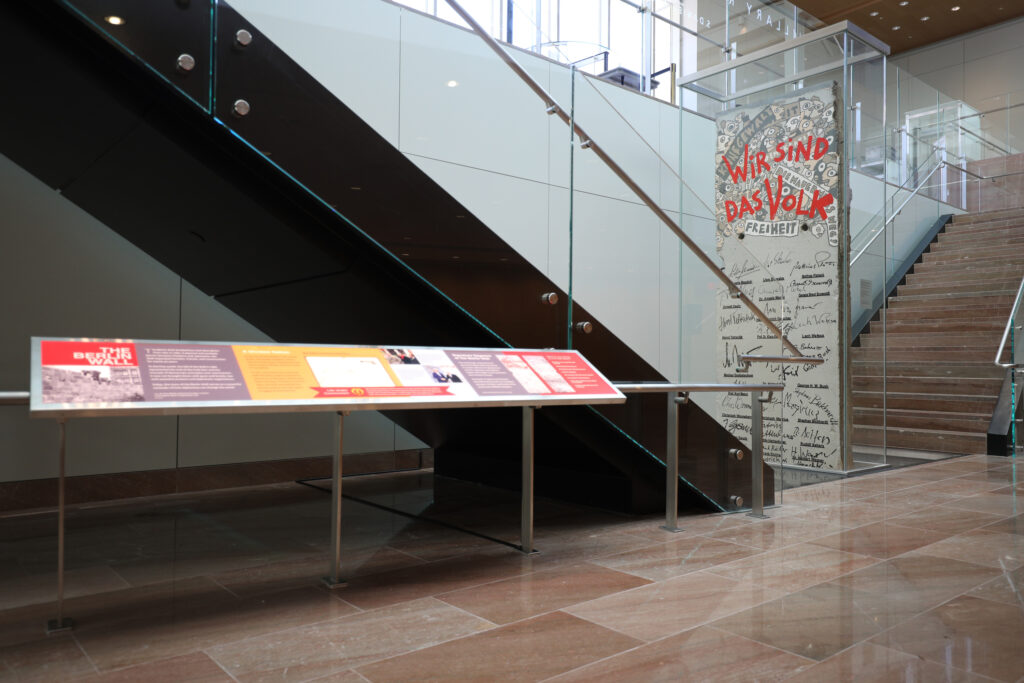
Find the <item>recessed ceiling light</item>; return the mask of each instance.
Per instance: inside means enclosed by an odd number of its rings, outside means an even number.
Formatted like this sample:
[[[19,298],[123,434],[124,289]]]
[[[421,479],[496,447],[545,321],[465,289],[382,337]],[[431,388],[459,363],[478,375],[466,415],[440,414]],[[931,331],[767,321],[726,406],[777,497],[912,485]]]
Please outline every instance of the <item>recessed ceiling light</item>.
[[[118,26],[122,25],[126,22],[122,17],[115,15],[110,15],[103,18],[108,23],[112,25]]]
[[[901,26],[900,25],[896,25],[892,27],[892,30],[896,31],[900,30]]]
[[[909,1],[910,0],[902,0],[899,2],[899,6],[906,6],[910,4]]]
[[[924,22],[925,21],[927,21],[931,18],[928,16],[922,16],[920,20]]]
[[[962,8],[959,6],[953,6],[951,9],[951,11],[955,12],[960,10]]]
[[[869,16],[875,17],[879,15],[879,12],[877,11],[873,11],[869,13]]]
[[[451,88],[457,87],[458,83],[458,82],[454,80],[449,80],[446,85]]]

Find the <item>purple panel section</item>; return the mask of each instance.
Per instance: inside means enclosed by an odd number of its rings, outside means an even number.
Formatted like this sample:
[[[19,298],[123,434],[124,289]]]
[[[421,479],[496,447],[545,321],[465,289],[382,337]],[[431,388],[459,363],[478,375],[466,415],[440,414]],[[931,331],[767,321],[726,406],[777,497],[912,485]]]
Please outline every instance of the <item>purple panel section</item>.
[[[251,398],[230,345],[136,344],[146,401],[216,401],[247,400]]]

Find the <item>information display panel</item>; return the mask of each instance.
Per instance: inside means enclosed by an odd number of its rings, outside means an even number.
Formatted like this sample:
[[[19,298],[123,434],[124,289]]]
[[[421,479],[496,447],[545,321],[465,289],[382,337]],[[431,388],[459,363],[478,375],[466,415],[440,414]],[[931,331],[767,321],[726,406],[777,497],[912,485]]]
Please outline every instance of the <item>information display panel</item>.
[[[299,412],[446,407],[525,406],[620,403],[626,398],[577,351],[558,350],[310,345],[32,337],[31,413],[38,417],[80,417],[106,415],[148,415],[267,412]]]

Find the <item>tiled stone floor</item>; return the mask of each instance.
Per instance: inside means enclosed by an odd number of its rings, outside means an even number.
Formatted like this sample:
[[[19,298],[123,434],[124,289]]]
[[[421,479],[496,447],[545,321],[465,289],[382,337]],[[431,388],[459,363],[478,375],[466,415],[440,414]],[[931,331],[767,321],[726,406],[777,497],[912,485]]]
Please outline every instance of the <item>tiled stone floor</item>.
[[[537,554],[527,557],[503,545],[349,500],[344,505],[344,566],[350,585],[331,592],[317,582],[326,569],[329,495],[297,484],[136,500],[74,509],[68,517],[66,614],[77,621],[73,632],[46,637],[42,627],[54,611],[55,524],[52,512],[0,517],[0,680],[225,681],[563,681],[1024,681],[1024,488],[1013,460],[973,456],[789,490],[766,521],[735,515],[687,515],[682,535],[663,532],[660,517],[623,517],[548,501],[537,501]],[[518,540],[518,496],[419,473],[346,479],[346,493],[413,513],[422,513],[512,541]]]

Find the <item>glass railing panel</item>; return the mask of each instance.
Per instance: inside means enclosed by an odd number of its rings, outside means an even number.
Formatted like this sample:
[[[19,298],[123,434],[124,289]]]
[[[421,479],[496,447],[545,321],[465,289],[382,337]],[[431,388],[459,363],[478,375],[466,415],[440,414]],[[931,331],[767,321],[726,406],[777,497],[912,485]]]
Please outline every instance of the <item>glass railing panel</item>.
[[[1021,301],[1020,294],[1010,317],[1010,333],[1008,342],[1009,346],[1008,358],[1004,355],[1003,362],[1010,360],[1016,366],[1010,370],[1011,384],[1011,402],[1010,415],[1012,416],[1009,439],[1012,455],[1016,458],[1020,452],[1024,452],[1024,435],[1021,418],[1022,410],[1021,404],[1022,400],[1021,384],[1024,380],[1024,306]],[[1024,280],[1021,287],[1024,288]]]
[[[212,109],[211,97],[212,49],[212,17],[214,0],[199,0],[192,2],[138,3],[128,0],[62,0],[62,4],[89,24],[113,43],[143,64],[186,97],[208,112]]]
[[[325,208],[351,224],[438,293],[492,333],[493,341],[525,347],[564,346],[565,296],[560,306],[544,304],[540,295],[559,291],[568,284],[563,261],[549,265],[549,119],[543,103],[479,37],[418,13],[386,3],[305,3],[302,20],[280,16],[280,5],[241,0],[258,24],[224,7],[219,8],[220,34],[233,36],[240,23],[252,25],[257,37],[242,51],[226,41],[218,41],[218,119],[240,139],[317,198]],[[362,23],[354,18],[365,5],[386,15],[373,28],[391,39],[376,41],[374,54],[394,77],[382,79],[379,104],[362,106],[358,112],[346,105],[350,78],[361,81],[346,50],[369,41]],[[546,88],[551,63],[527,54],[523,67]],[[303,30],[311,25],[317,39],[318,48],[302,50]],[[233,106],[244,99],[251,109],[242,117]],[[285,56],[294,47],[303,61],[298,66]]]

